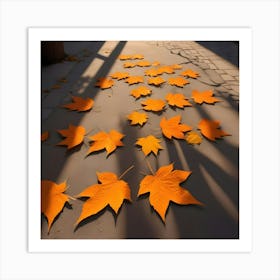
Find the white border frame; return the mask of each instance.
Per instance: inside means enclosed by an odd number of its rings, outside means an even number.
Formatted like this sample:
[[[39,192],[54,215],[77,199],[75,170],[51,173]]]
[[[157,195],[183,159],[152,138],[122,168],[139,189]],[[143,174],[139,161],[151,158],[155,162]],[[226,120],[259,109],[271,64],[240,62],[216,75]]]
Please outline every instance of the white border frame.
[[[29,203],[28,248],[29,252],[162,252],[250,252],[252,247],[252,157],[252,93],[251,86],[252,82],[251,39],[251,30],[247,28],[195,28],[173,27],[149,28],[102,28],[30,28],[28,34],[28,66],[28,90],[29,94],[28,103],[29,112],[28,125],[28,155],[29,159],[28,164]],[[41,83],[40,46],[40,41],[78,41],[139,40],[181,40],[240,41],[240,151],[240,186],[240,224],[239,239],[225,240],[208,240],[194,239],[172,240],[79,240],[65,240],[41,239],[40,226],[40,187],[40,141],[40,101]]]

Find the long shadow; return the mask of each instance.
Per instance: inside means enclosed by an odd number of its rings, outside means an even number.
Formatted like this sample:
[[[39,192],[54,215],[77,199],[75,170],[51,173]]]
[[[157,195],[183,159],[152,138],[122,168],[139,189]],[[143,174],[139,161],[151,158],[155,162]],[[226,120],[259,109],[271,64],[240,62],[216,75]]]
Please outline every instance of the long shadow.
[[[56,147],[53,149],[44,145],[45,149],[41,149],[41,177],[48,178],[52,180],[56,181],[64,164],[68,157],[69,152],[68,154],[65,148],[61,147]],[[88,113],[83,114],[75,112],[69,112],[66,110],[61,108],[57,108],[50,118],[45,121],[45,126],[51,129],[51,134],[56,134],[56,137],[52,137],[56,141],[61,139],[57,135],[56,129],[63,129],[67,128],[70,123],[73,125],[78,125],[81,121]],[[94,77],[95,79],[101,75],[105,75],[109,72],[111,68],[124,46],[126,42],[119,42],[118,44],[111,54],[106,60]],[[100,89],[93,87],[90,91],[92,97],[94,97]],[[84,68],[76,72],[75,70],[75,75],[82,75]],[[96,52],[97,52],[101,45],[98,41],[97,43]],[[89,65],[85,65],[86,68]],[[42,146],[45,144],[43,142]]]
[[[239,67],[239,41],[195,41],[204,47],[212,51],[221,57],[230,62],[236,66]]]
[[[147,200],[138,199],[137,195],[139,187],[139,183],[143,177],[139,172],[143,166],[137,158],[136,153],[138,152],[135,146],[135,142],[139,136],[137,132],[139,128],[130,126],[127,122],[122,122],[121,125],[122,133],[128,136],[124,140],[126,148],[121,151],[117,153],[118,164],[121,171],[125,170],[133,164],[134,168],[130,172],[126,174],[124,180],[127,181],[130,187],[131,191],[132,204],[126,206],[126,238],[130,239],[149,238],[157,238],[153,226],[145,215],[143,208],[146,208],[148,203]]]
[[[222,239],[238,238],[239,232],[239,225],[233,221],[218,202],[209,188],[208,183],[201,171],[201,165],[214,177],[218,184],[226,189],[229,196],[238,208],[238,199],[239,195],[238,186],[238,180],[228,175],[212,161],[208,158],[200,153],[196,148],[183,143],[181,147],[192,174],[182,186],[189,190],[193,196],[206,205],[202,207],[192,206],[181,206],[172,204],[174,216],[177,222],[179,233],[181,238],[186,238],[197,239],[201,238],[208,239],[213,239],[217,238]],[[168,145],[168,151],[170,158],[174,158],[177,152],[174,146]]]
[[[75,112],[69,112],[66,110],[61,108],[57,108],[48,119],[45,120],[41,125],[43,129],[41,130],[49,130],[51,135],[49,139],[41,144],[41,178],[57,181],[66,162],[69,158],[69,156],[75,156],[80,149],[74,149],[75,152],[67,152],[67,148],[55,146],[62,139],[55,130],[67,128],[70,123],[73,125],[78,125],[81,121],[88,113],[83,114]],[[104,62],[92,80],[99,78],[102,75],[106,75],[110,70],[127,42],[119,42],[112,52],[108,57],[104,58]],[[69,74],[72,82],[64,88],[65,91],[69,90],[74,81],[80,78],[81,75],[97,55],[98,51],[103,44],[103,42],[93,42],[95,52],[89,61],[81,66],[77,66],[74,71]],[[88,84],[87,92],[84,96],[89,95],[93,98],[97,94],[100,89],[93,87],[91,83]],[[65,96],[65,92],[61,97],[59,105]],[[41,103],[41,107],[43,107],[43,103]]]
[[[217,143],[213,143],[217,149],[229,160],[234,164],[236,164],[238,167],[239,159],[239,147],[236,147],[231,145],[222,139],[220,140],[216,140],[218,141],[218,145]],[[203,106],[210,106],[208,105],[203,104],[199,106],[196,106],[196,108],[202,118],[209,119],[213,119],[203,108]]]

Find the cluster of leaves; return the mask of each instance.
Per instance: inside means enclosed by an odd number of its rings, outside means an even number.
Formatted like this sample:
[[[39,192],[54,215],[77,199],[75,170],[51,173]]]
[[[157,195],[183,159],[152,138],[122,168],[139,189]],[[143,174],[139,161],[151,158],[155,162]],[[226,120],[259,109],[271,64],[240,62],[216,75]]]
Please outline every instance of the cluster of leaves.
[[[160,167],[155,173],[151,171],[152,175],[145,176],[140,183],[139,187],[138,196],[148,193],[150,194],[150,204],[159,215],[164,223],[167,209],[171,201],[181,205],[195,204],[202,205],[202,203],[192,196],[190,192],[180,186],[190,175],[192,171],[174,170],[172,163],[168,165]],[[127,171],[119,177],[115,174],[108,172],[97,173],[98,184],[91,185],[75,197],[85,197],[89,198],[84,202],[81,214],[76,222],[75,226],[88,217],[96,214],[109,205],[117,215],[124,200],[132,202],[129,185],[122,178]],[[76,126],[69,124],[68,128],[57,131],[64,139],[56,145],[67,146],[67,149],[71,149],[84,142],[86,136],[90,141],[90,146],[87,152],[88,155],[97,151],[106,150],[108,156],[119,147],[124,146],[122,139],[126,136],[114,129],[108,132],[102,131],[88,137],[86,130],[83,126]],[[144,61],[144,56],[140,54],[120,55],[119,60],[132,60],[123,64],[123,68],[140,67],[153,67],[144,72],[147,77],[147,85],[159,87],[166,82],[170,85],[182,88],[191,82],[184,77],[194,79],[200,75],[191,69],[186,69],[178,76],[170,77],[167,81],[160,76],[164,74],[174,74],[176,70],[180,70],[182,66],[177,64],[171,65],[161,65],[158,61],[152,62]],[[48,180],[41,180],[41,210],[47,219],[49,231],[55,218],[62,210],[66,202],[73,198],[66,194],[66,183],[57,184]],[[160,128],[163,136],[170,140],[174,139],[184,139],[190,144],[194,145],[202,143],[202,136],[190,126],[181,122],[181,114],[170,118],[162,117],[160,123]],[[142,110],[150,112],[160,112],[164,110],[167,104],[172,107],[183,109],[193,105],[182,93],[167,93],[164,100],[160,99],[148,98],[141,102]],[[94,85],[102,90],[114,87],[115,80],[125,82],[129,85],[145,83],[145,76],[132,76],[127,72],[115,72],[106,77],[100,77]],[[206,139],[213,141],[229,134],[220,129],[220,121],[203,119],[198,123],[197,128]],[[140,147],[146,157],[151,153],[157,156],[159,151],[163,149],[158,138],[153,135],[149,135],[137,139],[135,145]],[[61,106],[71,111],[87,112],[93,108],[94,100],[90,98],[85,98],[78,96],[72,96],[72,102]],[[191,96],[192,100],[197,104],[213,104],[222,101],[215,97],[212,90],[201,91],[193,90]],[[149,120],[148,113],[137,110],[131,112],[127,117],[131,125],[138,125],[142,126]],[[137,99],[149,96],[153,93],[152,88],[142,85],[130,91],[130,95]],[[47,141],[50,132],[46,131],[41,134],[41,141]]]

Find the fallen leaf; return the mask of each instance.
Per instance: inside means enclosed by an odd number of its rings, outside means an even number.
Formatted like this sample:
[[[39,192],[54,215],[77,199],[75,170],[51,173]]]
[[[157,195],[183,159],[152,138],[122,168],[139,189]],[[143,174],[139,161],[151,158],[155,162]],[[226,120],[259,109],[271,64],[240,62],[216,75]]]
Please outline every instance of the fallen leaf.
[[[122,146],[124,145],[122,141],[121,140],[125,135],[122,134],[115,130],[112,130],[108,133],[102,131],[96,134],[89,137],[95,143],[91,143],[91,145],[87,153],[87,155],[88,155],[93,152],[98,151],[105,149],[106,149],[108,155],[114,151],[115,151],[118,146]]]
[[[180,74],[183,76],[185,76],[196,79],[199,75],[199,73],[194,71],[190,69],[187,69]]]
[[[177,204],[184,205],[192,204],[197,205],[204,205],[202,203],[192,196],[190,192],[179,185],[183,182],[191,175],[191,171],[173,170],[173,164],[168,165],[160,167],[155,174],[145,176],[140,183],[140,187],[138,193],[138,197],[144,194],[149,193],[149,198],[150,204],[159,215],[164,223],[165,222],[165,218],[168,207],[170,202],[173,202]]]
[[[137,64],[138,63],[127,62],[123,64],[123,67],[126,68],[132,68],[136,66]]]
[[[144,81],[144,80],[143,76],[132,76],[128,77],[125,81],[126,82],[130,85],[139,83],[143,83]]]
[[[159,77],[154,77],[156,78],[149,78],[148,83],[149,84],[157,86],[162,85],[160,84],[165,83],[165,80],[163,78]]]
[[[198,133],[194,131],[191,131],[187,133],[186,142],[187,140],[188,144],[192,144],[193,145],[197,144],[201,144],[202,140],[202,138]]]
[[[132,59],[144,59],[144,56],[141,54],[134,54],[132,57]]]
[[[47,140],[49,136],[49,133],[50,132],[46,131],[42,133],[41,136],[41,141],[43,142]]]
[[[167,74],[173,74],[174,72],[174,68],[171,66],[162,66],[157,69],[160,74],[166,73]]]
[[[192,93],[192,98],[196,103],[201,104],[204,102],[205,103],[209,104],[213,104],[217,102],[220,102],[221,100],[217,98],[213,97],[213,92],[212,90],[208,90],[200,92],[196,90],[193,90]]]
[[[96,87],[100,87],[101,89],[105,89],[110,88],[114,85],[114,81],[112,79],[104,77],[100,78],[99,78],[95,85]]]
[[[63,137],[67,137],[64,140],[57,144],[58,145],[68,146],[67,147],[67,149],[70,149],[82,143],[86,132],[85,128],[82,126],[74,126],[70,124],[68,128],[69,129],[57,130]]]
[[[135,97],[136,99],[140,97],[141,96],[146,96],[151,94],[152,93],[151,89],[147,88],[149,87],[143,86],[139,86],[141,87],[136,88],[131,91],[131,95]]]
[[[148,118],[147,114],[146,113],[142,113],[135,111],[132,112],[127,116],[128,118],[131,122],[130,124],[132,125],[136,125],[138,124],[142,126],[143,124],[147,122]]]
[[[183,87],[184,85],[189,84],[189,81],[181,77],[176,77],[174,78],[169,78],[168,82],[170,85],[174,85],[179,87]]]
[[[90,110],[93,106],[94,105],[94,101],[90,98],[84,98],[76,96],[72,96],[72,103],[66,104],[61,107],[63,107],[73,111],[77,111],[82,112]]]
[[[171,67],[175,70],[181,69],[182,67],[182,66],[178,64],[174,64],[169,66]]]
[[[175,106],[180,108],[184,108],[186,106],[192,106],[192,105],[185,96],[181,93],[168,93],[165,98],[170,106]]]
[[[159,72],[156,68],[153,68],[149,69],[145,71],[145,75],[153,77],[155,77],[159,75],[161,75],[161,73],[159,73]]]
[[[153,155],[157,155],[159,149],[163,149],[160,144],[161,141],[157,138],[152,135],[150,135],[146,137],[138,138],[136,145],[142,146],[142,150],[145,155],[146,156],[152,152],[155,154]]]
[[[62,184],[57,184],[54,182],[47,180],[42,180],[41,183],[41,211],[47,219],[48,223],[48,233],[54,221],[54,220],[57,216],[62,210],[65,204],[65,203],[69,201],[69,196],[63,193],[66,191],[66,182],[60,183]]]
[[[118,58],[121,60],[128,60],[132,58],[132,56],[130,55],[126,55],[122,54],[121,56],[120,54]]]
[[[185,124],[180,124],[181,118],[181,116],[180,115],[172,117],[168,120],[164,117],[162,118],[160,122],[160,126],[162,130],[163,135],[169,139],[170,139],[173,137],[179,139],[184,139],[184,132],[190,131],[193,128]]]
[[[150,99],[152,98],[148,99],[142,102],[142,106],[144,106],[144,110],[149,111],[154,111],[156,112],[161,111],[163,110],[165,106],[165,102],[163,100],[157,99]]]
[[[116,72],[110,75],[113,79],[115,79],[119,80],[124,79],[129,77],[129,73],[125,72]]]
[[[137,66],[143,67],[147,67],[151,66],[151,63],[148,61],[141,61],[137,63]]]
[[[215,141],[215,139],[218,139],[224,136],[231,136],[228,133],[220,129],[220,123],[219,121],[215,121],[204,119],[202,119],[198,125],[198,127],[200,130],[203,136],[212,141]]]
[[[86,218],[98,213],[108,205],[112,208],[115,213],[118,214],[120,208],[125,200],[131,201],[130,190],[129,185],[124,181],[119,179],[115,173],[107,172],[97,173],[97,178],[100,183],[92,185],[88,187],[76,197],[88,197],[88,199],[84,202],[83,206],[82,211],[75,225],[77,225]]]

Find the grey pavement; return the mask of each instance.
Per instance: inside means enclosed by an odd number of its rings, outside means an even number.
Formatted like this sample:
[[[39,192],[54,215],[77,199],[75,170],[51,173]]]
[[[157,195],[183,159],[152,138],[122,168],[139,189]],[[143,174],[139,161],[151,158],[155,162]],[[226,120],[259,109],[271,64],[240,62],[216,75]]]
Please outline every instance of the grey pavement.
[[[68,239],[147,238],[238,238],[239,234],[238,210],[239,206],[239,71],[238,67],[201,44],[191,41],[170,41],[140,42],[65,42],[65,49],[68,54],[76,57],[77,61],[66,61],[42,68],[42,131],[50,131],[50,136],[42,145],[42,178],[60,183],[66,180],[68,185],[67,193],[73,197],[89,186],[97,183],[96,172],[113,172],[119,175],[133,164],[134,168],[122,179],[128,182],[131,189],[132,204],[125,201],[117,217],[108,207],[97,215],[86,220],[74,231],[74,224],[79,217],[84,201],[77,199],[66,206],[54,223],[48,235],[46,219],[42,217],[42,238]],[[164,65],[180,64],[183,68],[174,74],[162,74],[164,80],[177,75],[188,67],[200,73],[198,79],[188,79],[191,83],[181,88],[164,83],[161,87],[150,86],[153,98],[163,99],[168,92],[183,93],[194,105],[183,110],[168,108],[161,114],[148,112],[149,120],[143,127],[130,125],[126,117],[131,111],[141,108],[141,102],[148,97],[142,97],[136,100],[128,93],[139,85],[129,85],[122,80],[116,81],[112,88],[103,90],[94,86],[97,79],[118,71],[128,72],[132,75],[142,75],[148,67],[123,68],[123,62],[116,58],[121,54],[143,54],[146,61],[158,61]],[[153,155],[146,156],[154,170],[173,161],[175,169],[192,170],[190,178],[181,185],[192,193],[196,198],[204,203],[205,207],[180,206],[170,202],[165,225],[150,205],[147,196],[137,198],[139,183],[145,174],[150,174],[142,151],[134,145],[138,138],[150,134],[160,137],[162,148],[157,157]],[[184,140],[168,140],[162,136],[159,126],[160,119],[164,116],[171,117],[181,114],[183,122],[196,128],[202,118],[220,120],[222,129],[232,135],[212,143],[204,138],[200,145],[192,146]],[[103,151],[85,157],[88,147],[88,143],[82,145],[69,151],[64,146],[55,146],[62,139],[57,130],[67,128],[70,123],[74,125],[83,125],[90,135],[102,131],[117,130],[124,134],[124,147],[119,148],[109,156]],[[86,113],[70,112],[60,106],[71,101],[71,95],[78,95],[93,98],[95,103],[92,110]],[[212,89],[216,97],[223,101],[214,105],[196,104],[189,98],[193,89],[202,90]]]

